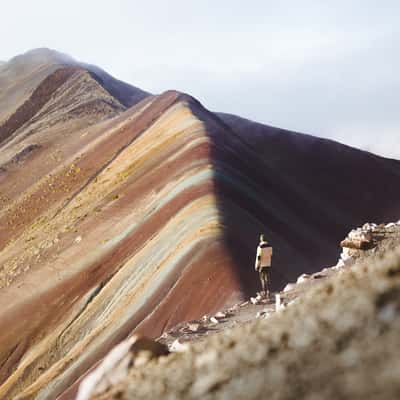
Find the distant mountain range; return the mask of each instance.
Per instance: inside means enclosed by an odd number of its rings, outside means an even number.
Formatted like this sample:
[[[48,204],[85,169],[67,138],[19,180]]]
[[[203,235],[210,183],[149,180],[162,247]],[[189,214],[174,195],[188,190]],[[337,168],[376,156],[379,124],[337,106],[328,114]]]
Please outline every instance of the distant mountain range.
[[[273,269],[273,288],[278,289],[301,273],[319,270],[321,266],[334,264],[338,256],[338,243],[352,227],[361,225],[366,221],[391,221],[400,218],[400,162],[384,158],[331,141],[264,125],[228,114],[211,112],[190,95],[171,90],[155,96],[116,79],[97,67],[77,62],[68,56],[46,49],[37,49],[14,58],[0,67],[0,326],[7,327],[0,332],[0,398],[51,399],[62,393],[117,342],[134,331],[155,337],[179,322],[196,318],[244,298],[258,290],[258,279],[253,267],[258,235],[263,231],[274,248]]]

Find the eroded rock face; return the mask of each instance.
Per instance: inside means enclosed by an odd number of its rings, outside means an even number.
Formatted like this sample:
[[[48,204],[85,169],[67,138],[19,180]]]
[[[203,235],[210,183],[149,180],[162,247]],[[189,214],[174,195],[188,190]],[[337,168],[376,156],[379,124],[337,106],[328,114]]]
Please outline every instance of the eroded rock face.
[[[348,235],[346,239],[345,239],[340,243],[341,247],[346,248],[354,249],[365,250],[373,246],[373,237],[372,230],[362,228],[360,229],[352,230]]]
[[[375,252],[376,248],[379,244],[379,243],[392,236],[396,236],[400,225],[399,223],[378,224],[374,223],[365,223],[363,226],[352,230],[340,244],[342,248],[342,252],[336,266],[338,269],[352,264],[357,259],[368,253]]]

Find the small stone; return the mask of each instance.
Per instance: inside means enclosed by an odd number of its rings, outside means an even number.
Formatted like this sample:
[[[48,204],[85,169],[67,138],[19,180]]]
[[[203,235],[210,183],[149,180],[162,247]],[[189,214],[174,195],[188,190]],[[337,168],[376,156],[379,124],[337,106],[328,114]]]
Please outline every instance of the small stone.
[[[76,243],[80,243],[82,241],[82,237],[80,236],[79,236],[75,238],[74,242]]]
[[[210,320],[213,324],[218,324],[219,322],[217,318],[213,317],[211,317]]]
[[[189,323],[188,325],[188,329],[193,332],[197,332],[199,330],[200,326],[200,324],[198,323]]]
[[[296,286],[296,284],[290,283],[288,284],[287,284],[283,290],[283,292],[287,292],[293,290]]]
[[[255,305],[256,304],[258,304],[259,300],[258,302],[257,298],[251,297],[250,300],[251,303]]]
[[[220,311],[221,312],[217,312],[215,315],[215,318],[219,319],[226,318],[226,314]]]
[[[306,274],[302,274],[302,276],[301,274],[297,280],[297,283],[302,283],[308,280],[312,279],[312,277],[310,275]]]
[[[368,231],[372,232],[376,230],[377,224],[373,223],[367,223],[362,226],[361,231],[368,232]]]

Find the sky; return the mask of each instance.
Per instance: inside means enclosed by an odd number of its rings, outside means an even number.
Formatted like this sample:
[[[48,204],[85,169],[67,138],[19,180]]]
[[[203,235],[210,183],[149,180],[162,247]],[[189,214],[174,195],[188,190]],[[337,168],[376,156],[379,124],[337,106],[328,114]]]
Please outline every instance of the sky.
[[[4,61],[33,48],[48,47],[68,54],[78,60],[98,65],[116,77],[153,93],[174,89],[191,94],[211,110],[231,113],[270,125],[332,139],[386,156],[400,159],[400,22],[400,2],[395,0],[368,1],[316,0],[259,1],[255,0],[182,0],[154,1],[118,0],[109,1],[75,0],[64,1],[54,0],[1,0],[0,31],[0,60]]]

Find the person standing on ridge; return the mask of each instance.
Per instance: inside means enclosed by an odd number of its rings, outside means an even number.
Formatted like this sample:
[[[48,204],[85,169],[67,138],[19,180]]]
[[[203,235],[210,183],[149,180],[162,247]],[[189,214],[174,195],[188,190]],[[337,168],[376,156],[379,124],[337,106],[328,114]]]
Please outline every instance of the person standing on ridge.
[[[268,243],[266,239],[264,234],[260,234],[260,242],[257,248],[257,252],[255,266],[255,270],[259,272],[259,275],[262,287],[262,294],[268,298],[270,294],[270,276],[271,260],[273,252],[272,247]]]

